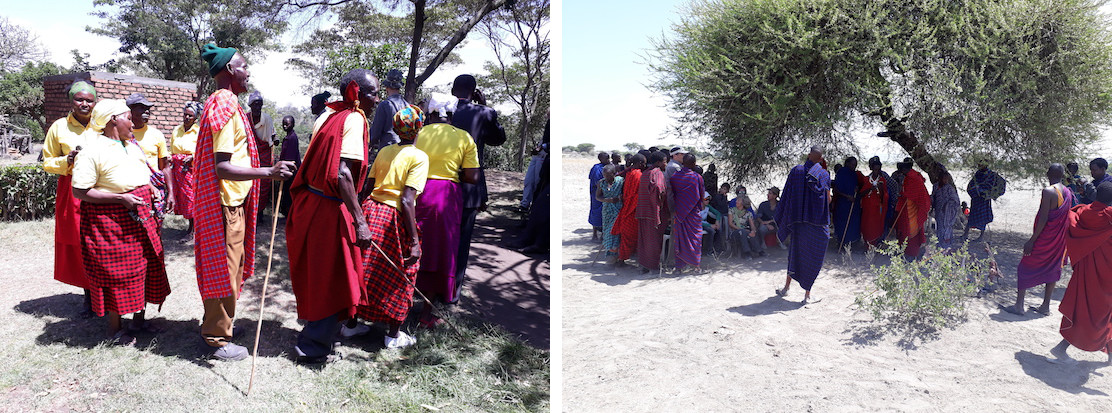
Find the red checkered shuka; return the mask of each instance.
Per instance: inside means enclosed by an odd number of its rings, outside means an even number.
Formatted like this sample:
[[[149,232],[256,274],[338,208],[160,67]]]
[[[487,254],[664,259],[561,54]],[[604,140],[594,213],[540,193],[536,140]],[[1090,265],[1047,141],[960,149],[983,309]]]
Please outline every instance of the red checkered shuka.
[[[363,204],[363,211],[368,223],[372,237],[372,242],[385,252],[386,257],[373,246],[365,249],[363,255],[365,292],[362,296],[358,309],[359,316],[369,322],[403,323],[410,309],[414,292],[413,283],[419,268],[419,262],[404,268],[405,275],[410,281],[406,281],[395,266],[403,266],[402,239],[407,239],[401,217],[397,209],[369,198]]]
[[[194,157],[194,198],[193,213],[195,221],[195,257],[198,286],[203,300],[231,296],[238,296],[243,284],[233,288],[230,279],[225,247],[225,235],[219,183],[215,170],[213,146],[213,135],[234,116],[239,116],[248,135],[246,140],[252,167],[259,168],[258,153],[250,122],[234,94],[226,89],[219,89],[208,98],[203,109],[196,151]],[[259,184],[254,183],[244,203],[245,210],[244,269],[242,280],[246,281],[253,273],[255,265],[255,249],[256,221],[259,191]]]
[[[139,206],[134,213],[121,204],[98,204],[86,202],[81,203],[81,229],[83,261],[89,278],[92,309],[101,317],[108,311],[120,314],[128,314],[143,310],[146,303],[162,304],[171,291],[164,264],[164,254],[160,236],[160,229],[154,213],[153,194],[150,186],[143,186],[130,192],[144,200],[144,204]]]
[[[193,179],[193,169],[191,164],[187,166],[185,162],[186,158],[193,155],[176,154],[171,156],[172,170],[174,185],[174,212],[179,215],[187,219],[193,219],[192,208],[194,198]]]

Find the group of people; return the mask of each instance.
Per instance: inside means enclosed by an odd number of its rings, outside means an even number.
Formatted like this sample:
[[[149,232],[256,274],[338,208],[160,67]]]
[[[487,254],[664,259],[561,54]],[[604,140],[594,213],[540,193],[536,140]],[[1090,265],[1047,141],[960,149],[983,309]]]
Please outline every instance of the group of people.
[[[804,162],[790,170],[781,195],[779,188],[769,188],[768,199],[754,212],[742,186],[737,189],[738,197],[727,205],[725,198],[731,187],[725,183],[712,195],[717,179],[712,163],[703,174],[694,156],[677,147],[669,153],[652,148],[625,157],[625,166],[620,154],[601,153],[590,173],[592,203],[589,222],[602,236],[603,247],[618,266],[635,253],[644,271],[658,269],[673,254],[676,268],[699,267],[699,251],[720,248],[718,233],[727,232],[726,240],[738,240],[742,253],[763,253],[766,234],[777,234],[769,243],[788,249],[787,275],[784,286],[774,293],[786,297],[794,279],[805,292],[804,302],[813,301],[810,293],[831,243],[845,249],[858,242],[873,247],[895,234],[907,259],[919,259],[927,237],[928,217],[934,216],[939,249],[943,254],[954,247],[954,228],[960,228],[958,217],[965,218],[963,239],[971,228],[980,230],[980,240],[993,220],[992,202],[1005,193],[1007,182],[982,159],[966,188],[970,200],[968,209],[960,199],[951,174],[940,164],[933,162],[933,191],[928,193],[924,175],[913,168],[914,160],[905,158],[891,175],[883,171],[879,157],[870,158],[868,175],[857,170],[857,158],[849,157],[834,167],[835,178],[828,172],[822,146],[812,147]],[[1042,189],[1032,235],[1025,244],[1017,272],[1017,302],[1003,310],[1023,316],[1025,291],[1040,284],[1045,286],[1043,304],[1030,310],[1049,315],[1051,297],[1064,265],[1071,261],[1075,270],[1059,309],[1064,314],[1060,330],[1064,339],[1052,352],[1061,360],[1068,360],[1065,350],[1070,344],[1086,351],[1107,351],[1112,362],[1112,275],[1107,257],[1112,256],[1112,181],[1103,157],[1090,161],[1091,181],[1080,176],[1077,163],[1049,165],[1046,175],[1049,185]],[[672,248],[661,247],[664,242],[672,242]]]
[[[152,103],[138,93],[125,100],[97,100],[95,87],[81,80],[68,89],[73,111],[50,127],[43,150],[44,170],[59,175],[56,206],[55,279],[86,290],[86,312],[108,318],[108,336],[119,345],[133,345],[136,333],[158,333],[159,327],[145,319],[146,304],[162,305],[171,291],[166,273],[161,227],[164,213],[176,213],[187,219],[193,241],[202,311],[200,334],[216,359],[243,360],[248,350],[234,342],[233,320],[242,286],[255,273],[255,240],[262,210],[272,196],[277,197],[272,214],[284,214],[291,280],[299,318],[307,321],[296,342],[297,362],[318,363],[335,359],[336,340],[369,333],[368,321],[386,324],[386,348],[410,346],[417,341],[400,328],[409,314],[415,288],[438,303],[458,302],[469,256],[471,233],[477,212],[486,207],[487,197],[482,165],[484,145],[501,145],[507,138],[494,110],[486,106],[474,76],[460,74],[453,83],[452,96],[437,93],[417,107],[400,94],[405,82],[400,70],[390,70],[382,83],[370,70],[354,69],[339,80],[340,98],[329,102],[329,93],[313,96],[312,112],[316,117],[305,158],[301,158],[292,115],[281,119],[286,135],[277,161],[270,156],[276,133],[257,91],[248,97],[250,112],[242,108],[237,97],[248,91],[247,61],[236,49],[207,44],[200,53],[217,88],[203,104],[193,102],[183,107],[183,120],[167,143],[163,134],[147,123]],[[441,321],[428,304],[420,316],[421,325],[433,329]],[[270,182],[281,182],[281,198],[270,192]],[[380,102],[380,85],[388,97]]]

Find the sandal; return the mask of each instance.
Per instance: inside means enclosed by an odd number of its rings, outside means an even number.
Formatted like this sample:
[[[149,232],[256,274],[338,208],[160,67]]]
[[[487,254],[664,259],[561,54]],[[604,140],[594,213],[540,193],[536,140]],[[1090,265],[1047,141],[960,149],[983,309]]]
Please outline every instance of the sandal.
[[[775,292],[776,295],[782,297],[786,296],[787,290],[785,289],[776,289]]]

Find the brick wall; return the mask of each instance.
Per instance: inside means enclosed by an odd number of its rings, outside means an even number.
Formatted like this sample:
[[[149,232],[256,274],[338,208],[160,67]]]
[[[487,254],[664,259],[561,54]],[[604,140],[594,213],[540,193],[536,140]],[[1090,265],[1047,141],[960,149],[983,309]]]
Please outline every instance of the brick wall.
[[[73,106],[68,97],[68,89],[75,80],[87,80],[97,89],[97,100],[112,99],[125,99],[134,92],[144,93],[145,98],[156,105],[151,109],[149,124],[160,130],[169,138],[174,128],[182,122],[182,111],[186,103],[197,99],[197,84],[102,72],[83,72],[46,77],[44,81],[44,113],[47,127],[56,120],[66,116]]]

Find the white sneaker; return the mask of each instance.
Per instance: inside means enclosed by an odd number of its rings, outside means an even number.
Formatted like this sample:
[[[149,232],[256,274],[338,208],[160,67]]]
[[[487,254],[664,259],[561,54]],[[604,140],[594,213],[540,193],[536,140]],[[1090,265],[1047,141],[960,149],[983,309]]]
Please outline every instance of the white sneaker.
[[[340,332],[341,336],[345,338],[348,338],[365,335],[371,330],[370,326],[365,324],[357,323],[356,328],[349,328],[346,324],[342,325]]]
[[[399,331],[398,337],[385,336],[385,347],[390,349],[394,348],[398,348],[405,347],[416,344],[416,339],[404,332]]]

